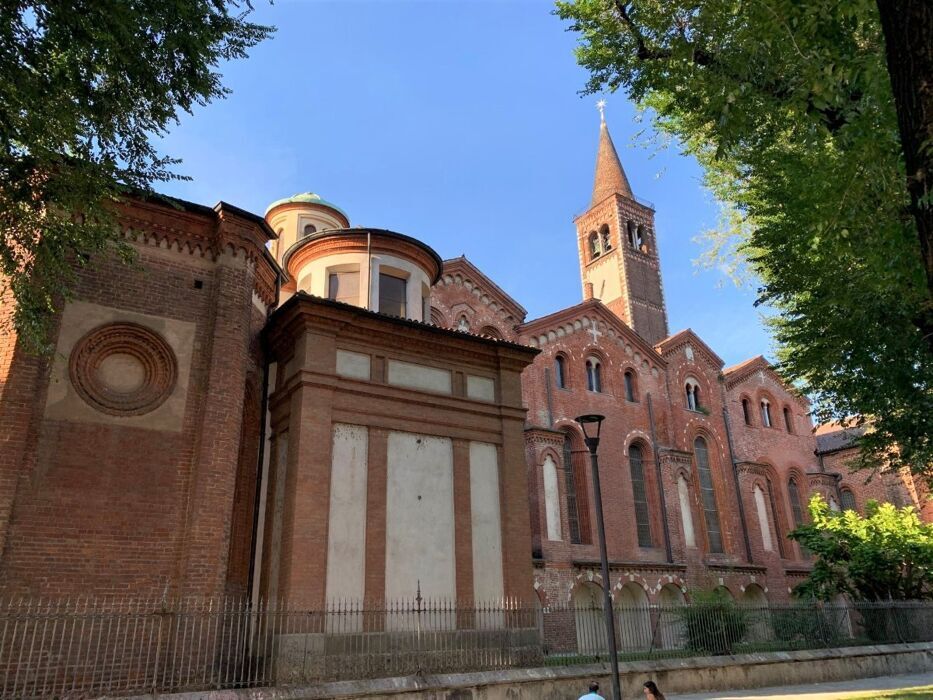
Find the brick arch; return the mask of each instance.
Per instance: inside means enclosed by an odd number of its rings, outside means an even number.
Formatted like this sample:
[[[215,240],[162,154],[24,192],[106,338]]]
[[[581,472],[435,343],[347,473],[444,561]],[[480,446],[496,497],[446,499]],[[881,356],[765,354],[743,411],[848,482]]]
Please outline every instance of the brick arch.
[[[652,442],[650,436],[642,430],[638,429],[632,429],[625,437],[624,442],[623,455],[628,456],[629,447],[633,444],[638,443],[642,443],[643,448],[653,457]]]
[[[437,326],[446,328],[449,324],[443,312],[437,307],[432,305],[430,309],[430,322]]]
[[[681,576],[674,574],[662,574],[656,581],[654,586],[649,588],[650,599],[653,604],[658,604],[662,589],[666,586],[673,586],[679,589],[682,595],[686,598],[687,583]]]
[[[757,412],[755,400],[753,396],[746,391],[742,391],[739,396],[739,408],[743,410],[742,420],[744,425],[751,427],[759,427],[760,421]],[[746,424],[744,417],[743,401],[748,400],[749,410],[749,420]]]
[[[577,573],[568,589],[567,601],[573,602],[575,593],[584,588],[594,586],[602,591],[603,587],[603,580],[600,572],[595,572],[591,570],[588,570]],[[610,587],[610,597],[613,598],[614,590]]]

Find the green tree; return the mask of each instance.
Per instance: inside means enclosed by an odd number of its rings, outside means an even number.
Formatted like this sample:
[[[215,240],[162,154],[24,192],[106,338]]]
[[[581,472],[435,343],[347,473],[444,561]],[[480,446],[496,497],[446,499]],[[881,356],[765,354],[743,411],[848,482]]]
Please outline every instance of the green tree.
[[[816,557],[813,569],[808,578],[794,589],[794,595],[828,601],[841,592],[854,600],[875,601],[933,599],[933,524],[924,524],[912,507],[898,508],[888,503],[867,502],[864,517],[852,510],[833,512],[822,498],[814,496],[809,505],[811,522],[792,531],[789,536],[807,547]]]
[[[933,322],[927,232],[917,229],[930,183],[914,186],[930,147],[928,140],[909,190],[879,11],[873,0],[749,0],[578,0],[557,3],[557,12],[580,36],[576,58],[591,74],[585,91],[620,90],[652,113],[658,131],[674,136],[702,164],[709,188],[724,205],[723,225],[711,235],[710,260],[729,259],[737,276],[758,281],[758,301],[780,312],[772,321],[781,372],[811,398],[816,419],[872,421],[862,440],[864,463],[903,466],[933,478]],[[902,97],[909,95],[912,77],[898,82]],[[916,108],[907,130],[916,128]]]
[[[67,296],[74,279],[73,265],[86,264],[92,254],[111,248],[129,256],[129,247],[120,244],[113,218],[113,203],[129,190],[148,192],[153,183],[178,178],[171,168],[178,162],[158,153],[151,140],[163,134],[182,112],[227,94],[216,69],[220,62],[245,57],[247,50],[271,34],[271,28],[245,21],[251,6],[234,0],[88,0],[79,3],[50,0],[0,0],[0,169],[0,284],[12,291],[16,304],[12,323],[21,337],[36,349],[47,347],[49,323],[56,305]]]

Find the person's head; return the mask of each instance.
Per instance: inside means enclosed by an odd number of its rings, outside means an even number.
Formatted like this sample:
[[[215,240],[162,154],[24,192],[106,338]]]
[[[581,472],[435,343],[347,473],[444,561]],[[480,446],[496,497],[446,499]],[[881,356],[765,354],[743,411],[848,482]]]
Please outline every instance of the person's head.
[[[599,688],[599,683],[594,681],[590,683],[589,688],[589,692],[594,693],[598,692]]]
[[[654,682],[649,680],[644,683],[644,691],[646,695],[649,694],[653,696],[659,696],[660,692],[657,686]]]

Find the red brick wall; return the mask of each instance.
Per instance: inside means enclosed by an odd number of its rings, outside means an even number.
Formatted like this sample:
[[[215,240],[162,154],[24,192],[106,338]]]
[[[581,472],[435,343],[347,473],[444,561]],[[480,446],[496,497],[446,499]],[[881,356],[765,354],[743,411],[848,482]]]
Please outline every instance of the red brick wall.
[[[10,369],[0,394],[0,421],[4,443],[0,456],[0,475],[5,485],[16,484],[5,546],[0,553],[0,590],[32,595],[99,594],[222,594],[230,560],[231,578],[241,591],[245,585],[242,550],[230,554],[231,519],[236,525],[238,539],[251,533],[242,531],[254,494],[244,492],[233,519],[236,471],[255,473],[255,449],[240,446],[243,439],[256,443],[255,428],[244,426],[242,417],[258,414],[258,391],[245,395],[247,371],[258,368],[256,336],[261,324],[252,315],[255,264],[227,253],[216,260],[186,251],[171,251],[139,243],[137,264],[130,266],[106,255],[78,272],[75,299],[95,305],[194,323],[195,330],[187,398],[180,431],[132,427],[118,423],[44,418],[47,372],[39,373],[41,364],[15,349],[11,358],[11,337],[5,336],[0,357]],[[199,235],[198,222],[179,214],[176,227]],[[138,227],[148,213],[136,211]],[[6,521],[0,501],[0,525]]]

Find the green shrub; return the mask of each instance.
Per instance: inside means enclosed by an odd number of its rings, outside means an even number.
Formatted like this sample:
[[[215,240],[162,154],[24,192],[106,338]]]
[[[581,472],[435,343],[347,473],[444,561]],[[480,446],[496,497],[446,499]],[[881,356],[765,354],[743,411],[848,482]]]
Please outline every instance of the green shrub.
[[[684,626],[688,648],[693,651],[716,655],[732,654],[735,646],[741,643],[746,634],[749,625],[747,612],[738,607],[732,599],[715,590],[711,592],[697,592],[693,594],[692,604],[678,610],[678,614]]]

